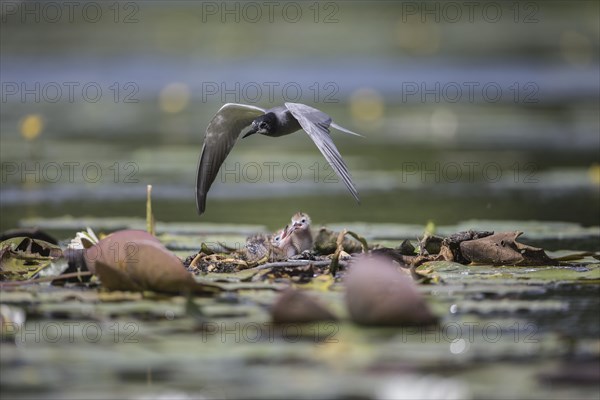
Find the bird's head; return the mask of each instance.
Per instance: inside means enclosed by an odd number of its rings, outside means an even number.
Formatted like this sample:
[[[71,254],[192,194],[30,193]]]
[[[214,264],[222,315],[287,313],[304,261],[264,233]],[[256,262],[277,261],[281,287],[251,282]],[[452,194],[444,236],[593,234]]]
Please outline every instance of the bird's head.
[[[275,114],[271,113],[266,114],[262,115],[257,118],[252,122],[250,126],[250,130],[243,136],[245,138],[256,133],[265,135],[269,135],[276,126],[276,119]]]
[[[293,230],[288,226],[284,227],[286,228],[280,230],[272,236],[271,240],[271,244],[275,247],[281,248],[287,243],[289,235]]]
[[[291,219],[294,230],[304,230],[309,229],[309,228],[311,221],[310,217],[306,213],[299,212],[295,214],[294,214]]]

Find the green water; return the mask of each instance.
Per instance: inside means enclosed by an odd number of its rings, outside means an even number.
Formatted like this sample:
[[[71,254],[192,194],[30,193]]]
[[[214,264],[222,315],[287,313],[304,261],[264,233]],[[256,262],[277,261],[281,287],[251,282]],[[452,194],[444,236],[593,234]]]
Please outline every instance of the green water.
[[[544,247],[557,257],[577,251],[598,251],[600,216],[599,22],[597,1],[489,2],[488,11],[502,9],[498,22],[480,13],[485,4],[477,4],[472,23],[465,8],[459,21],[420,14],[414,7],[449,7],[440,2],[347,1],[298,3],[304,16],[294,23],[277,14],[274,21],[240,22],[207,13],[207,6],[243,7],[241,2],[141,1],[101,4],[104,19],[92,23],[76,11],[73,21],[38,21],[3,8],[0,41],[2,93],[0,112],[0,230],[38,226],[65,241],[89,224],[99,233],[128,227],[145,228],[146,185],[153,184],[153,207],[161,239],[183,259],[195,253],[202,241],[241,244],[253,232],[281,228],[298,209],[310,214],[314,225],[353,229],[373,243],[397,246],[403,238],[415,242],[430,221],[442,236],[466,229],[525,231],[522,242]],[[24,329],[1,344],[1,395],[16,398],[366,398],[459,398],[598,399],[598,263],[590,255],[571,266],[524,268],[442,265],[435,267],[446,283],[418,287],[442,323],[432,330],[358,327],[349,320],[340,281],[325,290],[326,275],[298,285],[286,278],[252,282],[252,273],[197,277],[217,282],[230,290],[225,297],[193,300],[202,313],[186,307],[185,298],[106,292],[96,287],[31,286],[0,292],[2,312],[25,316]],[[255,136],[238,142],[209,193],[206,214],[197,216],[194,201],[195,170],[206,126],[223,103],[236,101],[269,108],[287,101],[305,102],[330,114],[337,123],[366,136],[358,139],[333,132],[333,139],[347,163],[362,199],[359,206],[329,171],[318,151],[303,132],[276,140]],[[281,289],[293,284],[318,298],[340,318],[339,323],[304,327],[293,339],[271,328],[269,310]],[[264,88],[276,84],[274,95],[249,99],[243,88]],[[93,102],[79,90],[88,83],[101,88],[103,97]],[[72,101],[66,92],[54,102],[52,87],[77,84]],[[449,327],[475,327],[474,336],[448,337]],[[477,87],[474,97],[452,98],[455,88]],[[285,85],[301,89],[302,97],[291,99],[281,90]],[[501,88],[502,96],[494,97],[482,87]],[[23,85],[31,92],[9,94]],[[332,11],[336,21],[324,23]],[[261,336],[252,336],[258,323]],[[43,3],[23,2],[30,8]]]

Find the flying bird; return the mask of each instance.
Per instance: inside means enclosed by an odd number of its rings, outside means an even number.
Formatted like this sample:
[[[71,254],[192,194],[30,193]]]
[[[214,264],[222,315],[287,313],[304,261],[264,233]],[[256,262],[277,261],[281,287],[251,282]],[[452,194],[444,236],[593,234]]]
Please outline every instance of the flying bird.
[[[333,122],[330,116],[316,109],[306,105],[297,103],[289,103],[266,110],[255,106],[241,104],[229,103],[221,107],[207,127],[203,146],[198,163],[196,187],[196,200],[197,210],[200,215],[205,211],[207,194],[218,173],[220,167],[231,150],[241,133],[245,131],[244,138],[257,133],[272,137],[278,137],[290,134],[303,129],[310,137],[331,166],[342,180],[354,198],[359,202],[358,192],[352,181],[346,165],[330,136],[329,126],[348,134],[363,136],[346,129]]]

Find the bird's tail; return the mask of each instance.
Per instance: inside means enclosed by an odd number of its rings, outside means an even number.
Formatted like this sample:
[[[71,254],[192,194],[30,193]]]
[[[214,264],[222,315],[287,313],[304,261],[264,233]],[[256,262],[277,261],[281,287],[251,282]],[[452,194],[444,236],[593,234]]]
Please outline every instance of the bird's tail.
[[[347,129],[340,126],[333,122],[331,122],[330,126],[342,132],[353,135],[361,137],[365,137],[364,136],[357,133],[351,131]]]

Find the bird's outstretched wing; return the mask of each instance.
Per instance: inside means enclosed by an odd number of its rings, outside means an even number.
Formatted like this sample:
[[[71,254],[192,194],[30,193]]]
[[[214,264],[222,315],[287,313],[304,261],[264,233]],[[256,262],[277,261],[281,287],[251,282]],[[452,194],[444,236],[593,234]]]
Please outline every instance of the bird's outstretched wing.
[[[207,194],[218,173],[219,168],[231,150],[240,134],[243,130],[251,124],[254,119],[263,114],[265,110],[254,106],[232,103],[228,103],[220,108],[207,127],[203,146],[199,159],[197,171],[196,192],[196,200],[197,210],[200,215],[205,211]]]
[[[357,202],[360,202],[358,192],[353,183],[347,167],[340,154],[333,142],[329,133],[329,127],[332,121],[330,116],[316,109],[306,105],[297,103],[285,103],[286,108],[289,110],[316,145],[328,162],[345,184]]]
[[[332,121],[330,126],[342,132],[356,136],[360,137],[364,137],[363,135],[353,132],[339,125]]]

